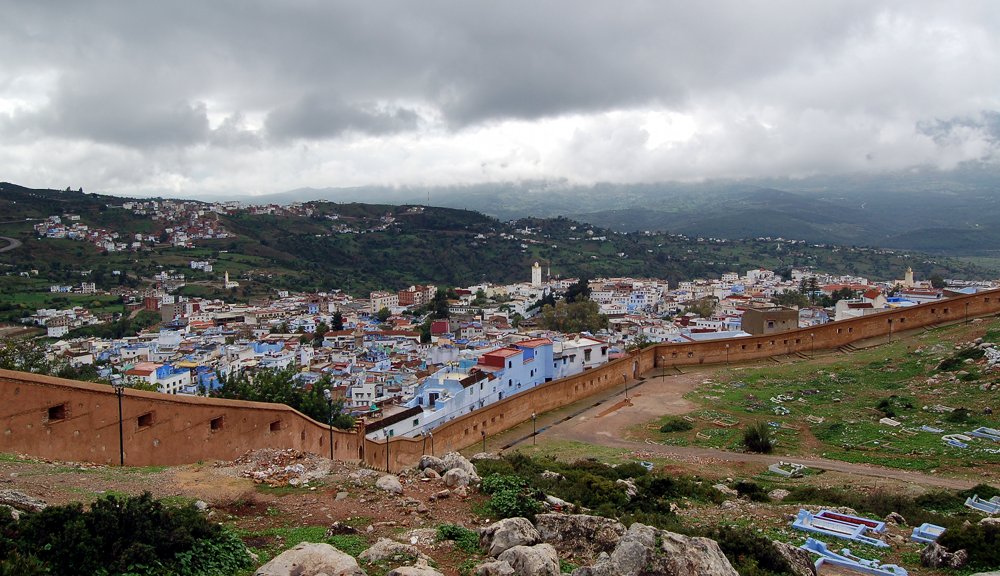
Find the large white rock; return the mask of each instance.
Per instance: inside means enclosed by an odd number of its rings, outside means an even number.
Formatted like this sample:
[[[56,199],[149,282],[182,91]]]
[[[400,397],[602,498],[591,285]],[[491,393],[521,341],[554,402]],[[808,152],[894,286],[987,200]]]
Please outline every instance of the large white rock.
[[[532,546],[516,546],[507,550],[498,556],[498,560],[509,564],[519,576],[558,576],[560,572],[559,558],[555,548],[551,545],[543,543]]]
[[[468,486],[470,481],[470,475],[464,470],[459,468],[455,468],[447,471],[444,475],[444,482],[447,487]]]
[[[524,518],[506,518],[479,530],[480,543],[490,556],[496,557],[505,551],[515,546],[530,546],[540,542],[539,534],[531,522]]]
[[[328,544],[322,543],[310,543],[304,542],[282,553],[256,571],[254,576],[312,576],[323,574],[330,576],[366,576],[366,572],[362,570],[354,558]]]
[[[384,475],[377,480],[376,487],[392,494],[402,494],[403,488],[398,478],[393,475]]]
[[[595,565],[582,567],[573,572],[573,576],[635,576],[646,575],[679,576],[697,575],[712,576],[738,576],[715,541],[705,538],[692,538],[635,523],[622,538],[610,556],[602,552]]]
[[[501,561],[496,560],[484,563],[477,566],[475,572],[475,576],[514,576],[515,572],[512,566],[507,561]]]
[[[474,465],[467,459],[458,452],[450,452],[443,457],[443,462],[445,466],[445,471],[456,469],[461,469],[467,472],[471,480],[478,480],[478,475]]]
[[[415,566],[404,566],[398,567],[389,572],[386,576],[444,576],[442,573],[429,566],[426,560],[419,560]]]
[[[552,544],[559,551],[578,557],[592,557],[601,552],[611,552],[625,533],[626,527],[616,520],[603,517],[579,514],[538,514],[535,523],[541,541]]]
[[[430,559],[425,555],[415,546],[398,542],[387,538],[380,538],[375,544],[360,554],[359,559],[363,561],[371,563],[376,562],[400,562],[422,560],[426,561]]]

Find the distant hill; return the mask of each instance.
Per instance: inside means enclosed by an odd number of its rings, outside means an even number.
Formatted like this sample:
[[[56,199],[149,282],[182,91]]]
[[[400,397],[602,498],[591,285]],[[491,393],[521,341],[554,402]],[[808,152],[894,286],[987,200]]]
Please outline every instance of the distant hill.
[[[158,245],[152,251],[103,253],[87,242],[36,238],[27,219],[69,213],[80,214],[82,223],[125,233],[158,234],[169,223],[121,209],[123,198],[50,190],[33,190],[4,183],[0,189],[0,209],[15,217],[0,225],[0,235],[23,239],[23,247],[0,254],[0,293],[47,289],[49,282],[79,283],[83,271],[105,288],[110,283],[140,283],[163,271],[175,270],[187,276],[186,294],[208,296],[244,297],[272,293],[274,289],[313,290],[343,289],[359,296],[376,289],[397,289],[414,284],[468,285],[483,281],[502,283],[528,280],[530,265],[537,260],[559,277],[631,276],[665,278],[671,282],[763,267],[779,270],[810,266],[827,272],[864,275],[876,280],[899,278],[910,265],[920,277],[988,278],[996,274],[994,270],[952,259],[863,248],[834,249],[805,243],[755,239],[723,241],[676,233],[623,233],[566,218],[524,218],[508,222],[471,210],[410,205],[310,202],[299,211],[310,215],[238,213],[219,217],[221,224],[236,237],[197,241],[196,249]],[[862,218],[848,211],[835,221],[823,215],[840,209],[827,202],[776,190],[753,190],[732,194],[707,209],[700,221],[684,223],[684,212],[663,212],[677,228],[694,229],[732,231],[751,237],[780,236],[768,229],[779,222],[791,229],[790,216],[800,233],[823,233],[830,237],[851,237],[849,218]],[[218,281],[226,270],[242,284],[235,293],[223,292]],[[208,260],[214,263],[214,273],[191,270],[190,260]],[[628,210],[621,215],[648,218],[649,230],[657,230],[653,218],[661,215]],[[38,269],[38,277],[20,278],[18,272]]]
[[[912,170],[899,173],[792,179],[764,179],[678,183],[572,185],[563,181],[523,181],[448,187],[378,187],[301,189],[270,196],[257,197],[256,201],[286,202],[321,199],[399,204],[415,203],[474,210],[505,220],[522,218],[564,216],[620,232],[650,230],[718,238],[779,237],[818,242],[929,251],[937,254],[1000,256],[999,252],[977,230],[1000,227],[1000,168],[969,164],[948,172],[932,170]],[[969,238],[983,238],[983,244]]]

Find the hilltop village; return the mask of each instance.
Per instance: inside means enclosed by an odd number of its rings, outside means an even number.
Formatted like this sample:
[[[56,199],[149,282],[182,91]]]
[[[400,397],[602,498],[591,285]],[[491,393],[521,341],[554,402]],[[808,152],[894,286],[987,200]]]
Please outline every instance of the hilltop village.
[[[693,342],[772,333],[895,309],[992,287],[991,283],[916,281],[911,271],[901,280],[878,283],[856,276],[835,276],[794,269],[787,279],[765,268],[725,274],[717,280],[692,280],[670,287],[666,281],[646,278],[600,278],[588,282],[575,278],[553,278],[537,261],[530,269],[530,281],[505,285],[485,283],[445,291],[430,285],[411,286],[400,291],[373,291],[366,300],[338,291],[296,294],[278,290],[273,297],[239,303],[170,294],[184,283],[184,275],[171,271],[157,275],[154,285],[139,290],[117,289],[132,316],[143,312],[157,320],[150,329],[118,338],[74,337],[71,329],[101,323],[103,319],[80,307],[65,310],[41,309],[21,322],[44,327],[50,340],[48,356],[76,367],[93,366],[100,380],[137,384],[169,394],[210,395],[228,377],[268,370],[293,370],[296,385],[308,388],[324,377],[346,412],[369,421],[380,436],[424,434],[442,423],[534,386],[595,368],[633,349],[660,342]],[[566,332],[547,326],[543,305],[574,292],[587,292],[603,323],[597,329]],[[92,283],[79,286],[51,286],[52,291],[98,292]],[[211,270],[211,262],[190,261],[191,269]],[[223,289],[239,286],[224,271]]]

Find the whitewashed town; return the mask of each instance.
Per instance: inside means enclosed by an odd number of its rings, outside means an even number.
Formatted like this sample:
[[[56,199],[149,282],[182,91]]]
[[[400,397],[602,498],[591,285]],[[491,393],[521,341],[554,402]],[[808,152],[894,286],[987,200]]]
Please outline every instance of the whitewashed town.
[[[530,281],[506,285],[481,284],[455,289],[447,300],[447,317],[430,321],[429,307],[439,292],[437,286],[413,286],[397,292],[373,291],[367,299],[354,298],[340,291],[300,294],[278,291],[273,298],[242,304],[168,294],[184,277],[171,271],[158,275],[155,288],[123,294],[129,310],[159,313],[158,329],[118,339],[66,338],[73,328],[102,322],[83,307],[64,310],[42,309],[21,321],[43,327],[54,341],[48,347],[50,358],[67,360],[73,367],[95,364],[102,379],[142,384],[166,394],[209,395],[228,376],[266,370],[294,369],[297,384],[307,388],[325,376],[331,379],[333,392],[352,415],[394,421],[380,434],[419,435],[449,420],[535,386],[597,367],[635,348],[658,342],[693,342],[765,334],[881,312],[993,287],[989,282],[947,281],[941,288],[914,278],[911,270],[898,281],[876,283],[857,276],[834,276],[796,269],[787,280],[765,268],[725,274],[717,280],[690,280],[671,288],[662,279],[602,278],[587,282],[591,299],[608,319],[607,328],[596,332],[564,333],[540,328],[536,322],[543,297],[563,293],[579,282],[577,278],[554,279],[537,261],[529,271]],[[790,292],[837,299],[832,305],[781,306],[781,296]],[[93,283],[54,288],[95,293]],[[223,288],[239,286],[224,272]],[[191,268],[211,267],[207,262],[191,261]],[[421,328],[429,322],[429,335]]]

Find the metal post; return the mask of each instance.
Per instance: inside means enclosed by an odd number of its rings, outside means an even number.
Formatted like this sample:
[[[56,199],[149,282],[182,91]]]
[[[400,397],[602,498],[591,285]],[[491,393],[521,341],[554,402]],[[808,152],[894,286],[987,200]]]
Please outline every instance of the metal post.
[[[532,437],[533,441],[533,445],[536,445],[536,435],[537,437],[536,424],[537,414],[534,412],[532,412],[531,416],[533,428]]]
[[[624,391],[625,399],[628,400],[628,390],[627,379],[627,375],[623,374],[622,374],[624,386]]]
[[[426,452],[426,448],[427,440],[425,432],[421,432],[420,435],[422,439],[422,453],[421,451],[422,457]]]
[[[726,364],[728,367],[729,363],[730,345],[730,344],[726,343],[728,344],[725,344],[726,356]]]
[[[810,337],[811,341],[810,356],[813,357],[814,355],[814,344],[815,334],[811,332]]]
[[[432,431],[428,431],[428,435],[430,436],[431,444],[431,448],[432,456],[434,456],[435,452],[434,443],[434,439]]]
[[[482,441],[482,451],[486,453],[486,433],[485,428],[481,431]]]
[[[888,339],[891,344],[892,338],[892,320],[890,317],[888,320],[888,329],[889,327],[888,334]]]
[[[332,416],[333,418],[332,410],[333,404],[331,391],[328,389],[324,389],[324,396],[328,404],[328,416],[329,438],[329,443],[330,459],[334,461],[334,449]]]
[[[390,448],[389,441],[389,436],[388,431],[384,431],[386,445],[385,449],[386,453],[386,468],[387,472],[390,472],[390,456],[389,452]]]
[[[113,387],[118,399],[119,425],[120,462],[120,466],[124,466],[124,455],[123,432],[123,415],[122,400],[124,392],[124,383],[120,379],[117,383],[113,384]]]

